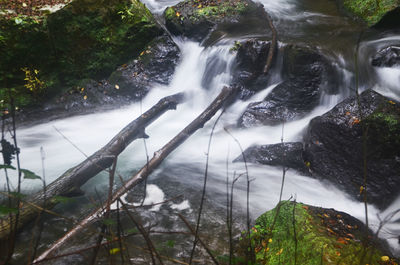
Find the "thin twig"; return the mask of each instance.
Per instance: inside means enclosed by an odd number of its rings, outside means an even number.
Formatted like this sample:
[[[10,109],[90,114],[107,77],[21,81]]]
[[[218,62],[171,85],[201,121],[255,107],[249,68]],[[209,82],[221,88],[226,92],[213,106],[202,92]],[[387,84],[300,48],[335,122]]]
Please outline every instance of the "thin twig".
[[[227,134],[232,137],[232,138],[236,143],[240,149],[243,160],[245,167],[246,180],[247,184],[246,197],[246,212],[247,228],[247,232],[248,242],[249,246],[247,252],[247,257],[251,263],[254,263],[255,257],[254,258],[252,243],[250,237],[250,222],[251,224],[250,217],[250,182],[251,182],[249,178],[248,169],[246,158],[244,151],[238,139],[234,137],[226,127],[224,129]]]
[[[218,122],[223,114],[225,110],[224,108],[221,113],[216,120],[212,128],[210,133],[208,145],[206,159],[206,166],[204,176],[204,180],[201,199],[200,202],[199,211],[196,226],[195,232],[195,236],[191,253],[189,261],[189,264],[193,263],[191,262],[193,258],[197,242],[198,235],[200,226],[201,217],[204,201],[206,192],[206,188],[208,176],[209,159],[212,139],[214,132],[216,126]]]

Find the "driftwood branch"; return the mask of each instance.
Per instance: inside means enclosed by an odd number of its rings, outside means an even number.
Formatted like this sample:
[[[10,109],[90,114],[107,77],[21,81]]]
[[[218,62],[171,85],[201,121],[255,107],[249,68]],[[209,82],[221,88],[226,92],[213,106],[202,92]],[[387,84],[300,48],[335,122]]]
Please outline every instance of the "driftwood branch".
[[[133,141],[139,138],[148,137],[144,131],[146,126],[150,124],[156,119],[168,110],[175,109],[177,104],[183,101],[183,93],[172,95],[162,99],[150,109],[120,131],[111,141],[80,164],[68,170],[62,175],[43,190],[34,194],[27,199],[28,203],[24,203],[19,212],[19,220],[17,225],[18,229],[22,228],[25,224],[35,218],[40,210],[44,208],[44,202],[46,201],[46,208],[49,209],[53,207],[57,204],[56,196],[68,196],[75,193],[80,192],[80,187],[90,179],[105,169],[109,168],[112,164],[115,158]],[[0,239],[6,239],[10,233],[10,228],[15,227],[15,218],[8,218],[0,219]]]
[[[277,32],[272,20],[272,19],[268,13],[266,15],[269,25],[270,28],[272,32],[272,36],[271,45],[269,50],[267,59],[266,64],[264,68],[263,73],[266,74],[268,73],[272,65],[273,60],[277,46]]]
[[[207,121],[212,118],[219,109],[223,107],[225,102],[234,94],[234,88],[230,87],[224,87],[221,92],[213,102],[208,106],[206,110],[202,113],[178,134],[175,137],[159,150],[155,152],[153,158],[147,163],[118,190],[113,196],[111,203],[116,201],[129,190],[147,178],[162,162],[165,158],[196,131],[204,126]],[[53,252],[61,248],[66,242],[94,220],[102,215],[103,209],[106,207],[103,205],[85,218],[70,231],[56,242],[33,262],[35,263],[39,262],[44,259],[45,259]]]

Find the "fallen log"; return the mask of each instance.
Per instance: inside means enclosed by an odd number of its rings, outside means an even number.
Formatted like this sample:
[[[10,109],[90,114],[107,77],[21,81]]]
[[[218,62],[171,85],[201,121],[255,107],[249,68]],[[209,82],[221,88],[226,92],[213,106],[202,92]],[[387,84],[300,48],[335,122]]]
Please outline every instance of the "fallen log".
[[[57,196],[68,196],[72,194],[80,193],[80,187],[90,179],[102,171],[110,167],[115,159],[130,143],[136,139],[149,137],[145,133],[145,127],[152,123],[157,118],[170,109],[175,109],[177,104],[183,101],[183,94],[179,93],[161,99],[158,103],[124,128],[103,147],[78,165],[68,170],[53,182],[47,186],[45,192],[43,190],[36,193],[26,199],[27,203],[23,203],[20,209],[20,214],[17,229],[21,228],[28,222],[35,218],[40,211],[44,208],[49,209],[53,207],[58,203]],[[11,227],[15,228],[15,218],[12,218],[11,223],[9,218],[4,218],[0,220],[0,239],[7,239]]]
[[[234,95],[235,88],[231,87],[224,87],[220,93],[208,107],[194,120],[171,140],[159,150],[155,152],[151,160],[147,163],[120,188],[112,197],[111,203],[115,202],[128,191],[138,184],[146,179],[162,162],[166,157],[188,138],[196,131],[204,126],[205,123],[214,116],[217,111],[223,107],[226,102]],[[50,254],[59,249],[71,238],[94,220],[102,215],[107,203],[106,203],[90,214],[80,222],[71,230],[67,233],[36,259],[33,264],[38,263],[47,258]]]

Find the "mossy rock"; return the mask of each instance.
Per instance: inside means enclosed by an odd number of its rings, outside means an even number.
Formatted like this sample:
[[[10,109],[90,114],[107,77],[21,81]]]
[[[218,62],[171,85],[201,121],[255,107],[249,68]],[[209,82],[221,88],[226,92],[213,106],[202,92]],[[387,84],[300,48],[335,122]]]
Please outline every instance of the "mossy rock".
[[[400,0],[340,0],[339,3],[349,12],[360,18],[367,23],[368,26],[372,26],[376,24],[389,12],[395,9],[400,6]]]
[[[256,224],[252,229],[251,236],[256,258],[256,264],[305,264],[309,265],[332,264],[344,264],[348,265],[357,264],[398,264],[396,262],[385,249],[383,243],[374,239],[370,230],[369,237],[366,247],[363,246],[365,231],[365,226],[358,220],[345,213],[336,211],[332,209],[326,209],[289,201],[283,201],[278,207],[263,214],[256,220]],[[362,263],[359,262],[363,259]]]
[[[392,100],[384,100],[381,104],[375,111],[364,120],[367,130],[368,147],[371,153],[373,153],[375,158],[388,159],[393,157],[400,156],[400,104]]]
[[[247,16],[259,17],[262,24],[267,22],[267,21],[263,7],[249,0],[214,0],[210,1],[206,0],[186,0],[166,9],[164,13],[167,28],[175,35],[181,35],[199,41],[203,40],[217,25],[224,23],[238,23],[243,18]],[[269,27],[266,23],[265,28]]]
[[[100,79],[106,77],[118,66],[138,56],[150,41],[163,32],[148,9],[138,0],[75,0],[60,10],[45,17],[20,17],[14,19],[0,18],[0,51],[3,57],[0,64],[0,72],[2,77],[2,88],[7,87],[18,88],[19,94],[30,95],[29,91],[23,89],[25,75],[20,69],[26,67],[33,70],[39,70],[40,74],[38,78],[44,81],[46,89],[39,100],[43,100],[43,96],[48,98],[62,90],[78,84],[80,80],[88,78]]]

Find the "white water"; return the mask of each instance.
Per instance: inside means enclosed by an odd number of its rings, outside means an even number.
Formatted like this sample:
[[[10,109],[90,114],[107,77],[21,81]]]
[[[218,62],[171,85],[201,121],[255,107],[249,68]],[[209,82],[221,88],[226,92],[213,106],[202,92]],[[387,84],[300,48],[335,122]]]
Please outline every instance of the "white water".
[[[150,137],[146,142],[150,157],[199,114],[231,79],[230,68],[234,55],[229,53],[230,44],[212,47],[206,49],[193,42],[182,40],[176,40],[182,51],[182,57],[170,86],[155,86],[141,102],[116,110],[58,120],[17,131],[23,167],[42,175],[40,147],[44,148],[46,155],[45,163],[46,181],[50,183],[66,170],[84,159],[83,155],[57,132],[55,127],[84,152],[89,155],[104,145],[123,127],[163,97],[178,92],[183,91],[189,95],[189,99],[186,103],[179,105],[176,111],[169,111],[147,128],[146,132]],[[210,178],[208,196],[219,198],[214,194],[224,194],[226,189],[225,182],[226,175],[225,164],[240,155],[240,149],[223,128],[228,127],[230,131],[239,141],[244,149],[253,144],[267,144],[280,142],[282,126],[266,126],[242,130],[234,129],[233,126],[249,102],[262,99],[273,89],[272,85],[245,102],[237,102],[228,109],[217,125],[210,153]],[[301,175],[290,169],[287,174],[283,198],[295,197],[297,201],[318,206],[332,208],[346,212],[363,221],[365,218],[363,204],[357,201],[330,184]],[[190,187],[200,187],[202,183],[201,176],[205,166],[207,147],[211,127],[218,114],[205,127],[197,132],[175,151],[150,178],[157,184],[159,180],[158,176],[165,170],[180,173],[174,178],[180,180]],[[249,164],[249,176],[254,180],[251,185],[251,213],[254,218],[263,212],[274,207],[278,200],[282,173],[281,168]],[[326,112],[341,100],[341,96],[324,96],[320,106],[303,119],[285,124],[284,133],[284,141],[301,141],[303,131],[311,119]],[[126,177],[144,164],[147,158],[142,140],[134,142],[120,157],[118,171]],[[227,63],[221,74],[214,76],[207,91],[201,84],[209,59],[218,58]],[[378,213],[382,218],[400,206],[400,199],[383,212],[378,211],[375,207],[369,205],[369,220],[372,228],[376,228],[379,222]],[[271,12],[285,12],[281,10],[292,10],[295,1],[282,0],[278,1],[262,1]],[[398,247],[396,239],[390,239],[393,233],[399,233],[399,223],[389,223],[380,235],[385,238],[389,238],[392,247]],[[92,193],[95,187],[100,190],[108,185],[107,178],[102,175],[84,187],[88,194]],[[159,201],[165,199],[162,190],[167,189],[168,180],[156,187],[150,186],[157,194],[149,193],[148,200],[154,203],[158,200],[152,195],[159,195]],[[239,181],[235,195],[236,204],[245,207],[245,191],[244,182]],[[38,181],[25,180],[22,187],[26,191],[38,190],[42,184]],[[147,5],[160,13],[168,2],[162,1],[146,0]],[[240,173],[244,171],[244,165],[240,163],[229,163],[229,173],[231,177],[234,171]],[[395,78],[382,70],[379,75],[386,83]],[[190,207],[190,203],[184,201],[182,205],[170,205],[179,211]],[[0,185],[4,186],[4,176],[1,175]],[[192,194],[186,194],[182,192],[189,199]],[[179,1],[171,1],[167,4],[173,4]],[[223,200],[215,203],[224,204]],[[396,83],[392,82],[397,89]]]

